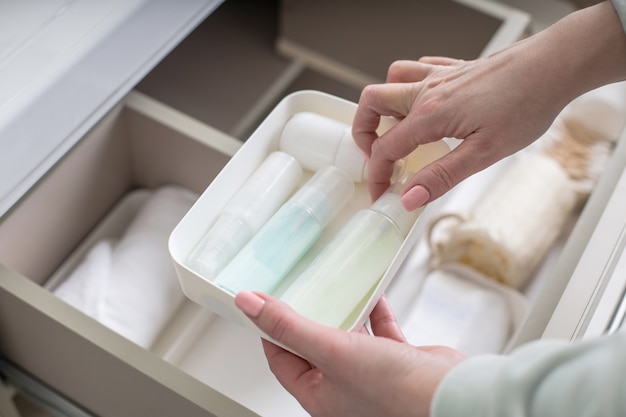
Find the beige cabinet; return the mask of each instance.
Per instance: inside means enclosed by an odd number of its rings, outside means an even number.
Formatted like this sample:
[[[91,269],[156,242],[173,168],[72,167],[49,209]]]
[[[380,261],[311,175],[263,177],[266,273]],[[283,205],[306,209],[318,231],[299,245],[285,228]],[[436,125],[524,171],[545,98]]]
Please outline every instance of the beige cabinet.
[[[119,227],[104,229],[114,214],[134,209],[127,197],[137,190],[150,190],[166,184],[176,184],[201,194],[263,117],[287,93],[302,89],[318,89],[355,101],[359,90],[353,62],[324,61],[318,54],[303,54],[302,40],[282,43],[280,55],[273,49],[281,4],[272,1],[251,5],[231,0],[224,2],[155,2],[161,9],[139,1],[123,13],[112,29],[89,45],[92,56],[129,57],[141,50],[146,54],[116,79],[98,84],[98,72],[79,72],[88,57],[73,64],[70,53],[50,81],[51,87],[28,92],[42,101],[30,100],[12,112],[0,113],[8,122],[0,127],[0,159],[15,168],[12,175],[5,166],[0,186],[0,364],[17,369],[74,406],[74,412],[104,416],[298,416],[307,414],[270,374],[256,334],[211,314],[188,300],[181,305],[150,350],[138,346],[56,297],[51,290],[60,271],[101,233],[120,233]],[[601,214],[600,208],[609,198],[621,171],[622,143],[599,186],[605,191],[596,193],[554,262],[552,271],[561,277],[550,290],[533,299],[534,305],[518,335],[519,341],[540,337]],[[502,21],[481,45],[468,45],[481,53],[497,49],[523,36],[527,16],[490,2],[458,1],[453,8],[466,7]],[[409,276],[399,276],[389,297],[401,307],[414,289]],[[142,21],[146,32],[131,42],[120,34]],[[152,50],[145,50],[157,28],[168,33]],[[78,80],[89,87],[86,99],[71,84]],[[35,117],[41,129],[27,129],[30,116]],[[23,140],[36,145],[17,149],[13,142]],[[179,10],[168,18],[167,11],[175,3]],[[47,138],[40,130],[51,125]],[[68,103],[66,111],[59,111],[59,105]]]

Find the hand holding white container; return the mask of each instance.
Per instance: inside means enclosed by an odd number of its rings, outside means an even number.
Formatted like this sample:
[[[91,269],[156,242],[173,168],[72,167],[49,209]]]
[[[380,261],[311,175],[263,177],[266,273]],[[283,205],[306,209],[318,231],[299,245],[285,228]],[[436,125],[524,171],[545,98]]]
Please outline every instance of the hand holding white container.
[[[226,291],[212,280],[196,272],[187,262],[190,254],[231,198],[270,153],[283,149],[280,143],[284,128],[289,120],[299,113],[309,112],[340,123],[331,125],[339,126],[344,133],[346,126],[350,126],[356,110],[356,104],[327,94],[313,91],[300,91],[287,96],[275,107],[201,196],[171,234],[169,247],[184,292],[193,301],[226,318],[259,332],[262,337],[268,338],[235,305],[233,292]],[[410,227],[405,239],[399,238],[399,250],[397,237],[388,239],[393,240],[393,260],[364,295],[359,295],[361,301],[356,309],[352,308],[349,319],[340,325],[347,330],[353,330],[361,327],[376,303],[393,278],[395,273],[425,227]],[[370,208],[371,200],[365,183],[355,184],[354,197],[345,205],[322,232],[312,254],[317,253],[358,211]],[[418,167],[426,165],[449,152],[450,148],[444,140],[420,146],[416,152],[419,157]],[[288,280],[284,281],[278,290],[269,292],[277,297],[289,288],[292,278],[307,267],[313,256],[306,256],[298,262]],[[312,131],[300,136],[296,135],[296,140],[307,142],[305,148],[316,147],[317,141],[313,132],[319,125],[312,124]],[[390,118],[383,118],[378,134],[383,133],[397,121]],[[305,170],[305,174],[311,174],[313,170],[293,154]],[[324,165],[334,165],[335,161],[320,163]],[[418,216],[419,212],[410,215]]]
[[[374,289],[391,263],[418,216],[418,212],[409,212],[404,209],[401,202],[401,185],[389,189],[369,207],[356,212],[280,298],[301,314],[324,325],[341,328],[350,327],[350,316]]]

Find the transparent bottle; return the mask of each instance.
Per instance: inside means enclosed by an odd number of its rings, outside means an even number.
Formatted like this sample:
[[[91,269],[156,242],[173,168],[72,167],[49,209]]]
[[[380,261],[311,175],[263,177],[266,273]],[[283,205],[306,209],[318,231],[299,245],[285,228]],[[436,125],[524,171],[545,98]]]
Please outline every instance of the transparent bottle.
[[[242,290],[252,290],[270,293],[282,280],[318,239],[322,230],[351,197],[354,191],[354,184],[348,175],[336,167],[328,166],[319,170],[276,212],[250,241],[217,276],[214,283],[233,295]]]
[[[293,115],[284,125],[279,144],[280,149],[295,157],[303,168],[313,171],[327,165],[334,165],[348,173],[354,182],[363,182],[367,180],[367,161],[364,154],[356,144],[351,134],[351,126],[334,119],[312,112],[300,112]],[[448,146],[442,142],[434,142],[420,146],[404,158],[396,162],[391,182],[395,182],[397,178],[403,176],[407,173],[414,173],[431,161],[441,156],[449,150]]]
[[[213,279],[246,244],[261,227],[292,194],[301,180],[303,173],[302,169],[296,160],[290,155],[284,152],[277,151],[270,153],[267,157],[244,184],[222,209],[219,216],[189,256],[187,262],[189,267],[207,279]]]
[[[355,310],[374,289],[391,263],[420,212],[406,212],[401,203],[401,185],[391,187],[368,208],[359,211],[352,216],[318,255],[287,289],[280,298],[301,314],[324,325],[341,328],[347,326],[347,320]]]

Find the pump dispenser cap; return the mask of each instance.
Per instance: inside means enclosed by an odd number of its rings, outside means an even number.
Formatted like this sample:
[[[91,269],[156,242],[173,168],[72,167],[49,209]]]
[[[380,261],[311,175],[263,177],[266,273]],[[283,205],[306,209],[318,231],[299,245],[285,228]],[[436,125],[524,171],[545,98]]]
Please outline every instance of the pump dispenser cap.
[[[392,221],[396,225],[402,236],[406,237],[411,228],[415,222],[420,212],[419,210],[413,211],[407,211],[403,206],[401,200],[401,193],[396,189],[398,188],[392,186],[384,193],[372,204],[371,209],[384,215]]]
[[[366,161],[365,157],[352,138],[350,126],[346,124],[319,114],[310,112],[300,112],[292,116],[284,125],[280,141],[280,149],[294,156],[302,167],[311,171],[316,171],[324,166],[333,165],[347,172],[354,182],[360,182],[365,180],[366,168]]]
[[[303,206],[317,219],[319,224],[323,227],[328,224],[353,195],[354,191],[354,185],[352,180],[344,171],[332,166],[327,166],[318,170],[301,188],[294,196],[291,201],[295,204],[299,204]]]

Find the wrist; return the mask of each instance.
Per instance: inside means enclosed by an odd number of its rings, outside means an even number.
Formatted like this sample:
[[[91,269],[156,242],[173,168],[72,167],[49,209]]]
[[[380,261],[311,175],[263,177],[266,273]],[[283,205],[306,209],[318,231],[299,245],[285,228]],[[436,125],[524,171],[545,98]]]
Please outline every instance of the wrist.
[[[527,110],[525,114],[542,119],[555,117],[571,100],[588,91],[606,84],[626,79],[626,36],[617,12],[611,2],[607,1],[572,13],[546,29],[507,48],[486,58],[492,61],[490,68],[503,68],[506,72],[505,78],[509,80],[517,80],[518,88],[507,90],[511,95],[510,102],[523,107]],[[541,113],[533,115],[534,110]]]
[[[620,19],[615,9],[609,0],[596,5],[577,11],[567,16],[547,29],[539,40],[544,43],[547,49],[545,59],[551,62],[551,68],[557,76],[553,79],[562,90],[562,95],[566,100],[565,104],[579,95],[588,91],[606,84],[626,79],[626,36]]]

